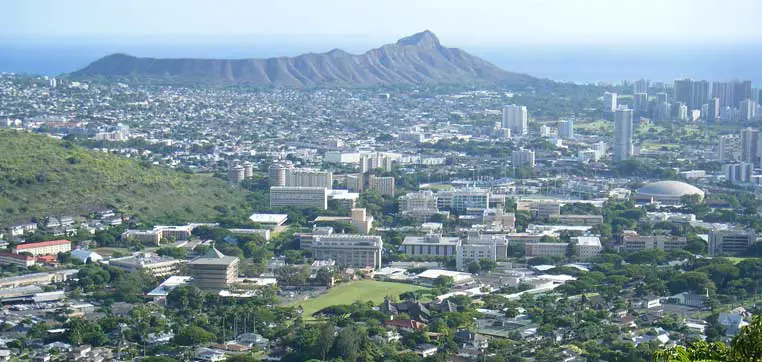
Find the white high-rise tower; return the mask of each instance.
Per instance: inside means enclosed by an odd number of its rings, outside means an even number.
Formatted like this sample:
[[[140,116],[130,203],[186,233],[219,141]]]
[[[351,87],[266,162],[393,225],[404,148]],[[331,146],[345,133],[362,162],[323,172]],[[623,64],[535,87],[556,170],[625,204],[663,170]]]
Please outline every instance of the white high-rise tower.
[[[633,110],[622,108],[615,111],[615,136],[613,148],[613,160],[616,162],[627,160],[633,156]]]
[[[510,128],[512,134],[517,136],[526,135],[528,132],[528,114],[526,106],[509,105],[503,106],[503,128]]]

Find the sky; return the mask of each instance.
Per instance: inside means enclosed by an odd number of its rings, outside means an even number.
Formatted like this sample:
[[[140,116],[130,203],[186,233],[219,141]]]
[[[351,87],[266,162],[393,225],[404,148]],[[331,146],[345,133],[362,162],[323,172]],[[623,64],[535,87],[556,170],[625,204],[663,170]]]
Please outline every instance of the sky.
[[[164,41],[213,41],[217,39],[284,39],[296,42],[332,43],[340,45],[378,45],[426,29],[433,31],[445,45],[501,46],[525,44],[630,44],[634,46],[675,43],[704,44],[711,42],[762,43],[762,30],[759,26],[762,0],[416,0],[83,0],[2,0],[0,4],[0,40],[29,39],[44,40],[67,39],[97,39],[111,41],[159,42]]]

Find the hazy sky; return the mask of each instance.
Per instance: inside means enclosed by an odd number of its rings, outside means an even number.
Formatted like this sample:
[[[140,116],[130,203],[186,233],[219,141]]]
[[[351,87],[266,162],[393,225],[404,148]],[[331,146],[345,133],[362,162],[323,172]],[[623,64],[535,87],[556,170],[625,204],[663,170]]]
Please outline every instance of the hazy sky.
[[[372,44],[387,42],[429,28],[447,45],[571,44],[577,43],[598,44],[705,43],[715,41],[728,41],[736,43],[762,42],[762,29],[759,25],[762,15],[762,0],[408,0],[95,0],[0,0],[0,38],[71,38],[94,37],[110,39],[138,38],[156,41],[180,37],[194,39],[188,35],[202,35],[210,37],[255,37],[271,36],[305,42],[339,39]]]

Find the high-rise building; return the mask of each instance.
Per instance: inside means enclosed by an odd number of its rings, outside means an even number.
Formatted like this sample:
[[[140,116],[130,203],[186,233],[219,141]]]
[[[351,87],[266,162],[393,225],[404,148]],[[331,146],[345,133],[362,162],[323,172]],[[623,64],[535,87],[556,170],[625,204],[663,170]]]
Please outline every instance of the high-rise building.
[[[286,172],[288,169],[285,165],[276,163],[270,166],[268,170],[268,174],[269,180],[271,186],[286,186]]]
[[[503,127],[511,129],[512,134],[516,136],[526,135],[528,132],[528,114],[526,106],[509,105],[503,106]]]
[[[666,121],[672,118],[671,104],[667,102],[661,102],[656,105],[654,112],[653,118],[657,121]]]
[[[249,179],[253,177],[253,165],[252,163],[248,161],[243,163],[244,175],[245,178]]]
[[[735,107],[739,106],[740,103],[748,99],[753,99],[751,81],[734,81],[734,97],[733,102],[735,103],[731,106]]]
[[[755,165],[759,165],[758,156],[758,152],[759,134],[758,130],[749,127],[741,130],[740,134],[741,154],[741,162],[750,163]]]
[[[573,120],[561,120],[558,125],[558,134],[560,138],[565,139],[573,139],[574,137],[574,124]]]
[[[513,151],[511,155],[512,165],[515,167],[523,167],[521,166],[535,167],[535,152],[531,150],[526,150],[522,148]]]
[[[616,110],[615,115],[615,127],[614,131],[615,135],[614,141],[613,158],[615,162],[627,160],[633,156],[633,110],[621,108]]]
[[[740,152],[741,144],[740,139],[738,135],[722,135],[719,139],[718,145],[717,158],[719,162],[735,161],[740,158]]]
[[[639,115],[646,115],[648,112],[648,93],[637,93],[633,95],[634,112]]]
[[[635,94],[640,93],[647,93],[648,91],[649,85],[649,81],[645,79],[640,79],[634,83],[634,92]]]
[[[372,215],[368,215],[365,208],[351,208],[351,219],[350,223],[362,234],[368,234],[372,228],[372,226],[374,219]]]
[[[754,99],[753,90],[751,86],[751,81],[743,81],[736,80],[728,82],[712,82],[712,97],[716,97],[719,98],[721,107],[727,107],[738,108],[741,102],[747,99]]]
[[[542,125],[541,127],[540,125],[540,137],[544,138],[548,138],[552,136],[553,134],[553,129],[550,127],[546,125]]]
[[[270,207],[286,207],[309,208],[315,208],[323,210],[327,210],[328,193],[328,189],[323,187],[300,187],[278,186],[272,186],[270,189]]]
[[[720,100],[716,96],[709,100],[706,114],[704,116],[705,120],[714,122],[719,120],[720,114]]]
[[[677,114],[676,119],[682,121],[686,121],[689,119],[688,112],[688,106],[684,104],[680,103],[677,109]]]
[[[693,83],[691,79],[684,79],[680,80],[674,80],[674,94],[673,96],[674,102],[672,103],[681,102],[688,105],[691,102],[692,98],[692,93]]]
[[[377,192],[383,196],[394,196],[395,188],[395,181],[394,177],[381,177],[370,175],[368,178],[368,189],[373,190]]]
[[[660,93],[656,93],[656,103],[659,104],[663,103],[668,102],[668,96],[666,92],[658,92]]]
[[[286,171],[286,179],[285,186],[302,187],[322,187],[330,189],[333,187],[333,174],[329,171],[322,171],[310,169],[291,169]]]
[[[206,254],[188,263],[188,270],[193,279],[192,283],[202,290],[213,291],[223,290],[235,282],[238,275],[239,258],[231,256],[226,256],[213,247]]]
[[[234,183],[238,183],[244,180],[245,178],[245,171],[243,167],[243,166],[237,164],[233,166],[228,170],[228,178],[229,182]]]
[[[732,82],[724,82],[716,81],[712,83],[712,98],[718,98],[720,103],[720,107],[722,108],[730,106],[734,107],[737,105],[733,105],[734,95],[734,88]]]
[[[711,93],[710,90],[710,83],[707,81],[693,81],[691,87],[691,97],[688,103],[689,110],[700,109],[702,105],[706,103],[710,98]]]
[[[753,174],[754,166],[750,163],[741,162],[743,163],[724,164],[722,167],[722,172],[730,182],[735,183],[747,183],[751,181]]]
[[[698,109],[710,99],[711,91],[711,84],[707,81],[694,81],[690,79],[674,80],[674,98],[675,102],[680,102],[685,103],[689,110]]]
[[[609,113],[614,113],[617,108],[617,93],[609,92],[605,92],[603,98],[603,108],[604,112]]]
[[[756,104],[753,100],[747,99],[740,102],[739,107],[739,116],[741,121],[749,121],[753,120],[756,116]]]

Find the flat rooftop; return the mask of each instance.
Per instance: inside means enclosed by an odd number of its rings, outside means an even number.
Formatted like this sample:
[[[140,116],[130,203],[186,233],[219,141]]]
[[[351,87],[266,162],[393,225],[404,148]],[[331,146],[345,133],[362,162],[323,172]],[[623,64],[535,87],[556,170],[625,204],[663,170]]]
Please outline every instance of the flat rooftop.
[[[286,222],[288,217],[288,214],[273,214],[255,213],[251,215],[250,214],[249,219],[253,222],[263,224],[273,224],[280,225]]]

